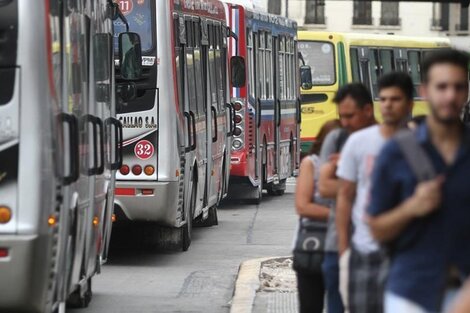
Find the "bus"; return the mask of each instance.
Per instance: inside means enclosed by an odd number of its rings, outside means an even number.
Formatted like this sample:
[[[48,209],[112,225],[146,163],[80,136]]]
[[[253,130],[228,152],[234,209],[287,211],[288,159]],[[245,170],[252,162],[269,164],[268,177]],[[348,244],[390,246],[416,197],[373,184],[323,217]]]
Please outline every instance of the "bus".
[[[118,108],[118,115],[123,127],[123,164],[117,175],[115,208],[117,225],[139,225],[139,229],[145,229],[151,234],[146,237],[150,244],[178,246],[185,252],[190,246],[193,222],[205,226],[218,225],[217,206],[227,193],[228,182],[232,123],[230,117],[232,111],[229,105],[227,38],[226,18],[224,5],[216,0],[199,1],[161,0],[142,0],[138,1],[120,0],[119,4],[131,27],[136,27],[142,39],[142,55],[143,74],[141,79],[135,82],[137,96]],[[125,29],[118,21],[115,26],[117,31]]]
[[[91,301],[91,279],[98,271],[106,251],[102,241],[109,233],[112,218],[106,208],[112,208],[113,175],[120,165],[120,125],[113,115],[115,108],[112,37],[113,33],[112,19],[117,15],[117,7],[107,0],[97,0],[88,2],[48,0],[44,1],[12,0],[0,2],[0,32],[3,38],[0,42],[0,269],[0,312],[63,312],[66,304],[83,307]],[[122,43],[126,39],[132,38],[138,43],[138,35],[126,33],[121,37],[121,55],[138,55],[138,51]],[[129,68],[123,67],[122,72],[130,72]],[[133,68],[142,66],[139,61]]]
[[[297,46],[297,25],[294,21],[278,16],[257,12],[240,5],[230,4],[228,15],[231,28],[238,39],[229,40],[229,50],[232,56],[239,54],[238,61],[246,70],[231,71],[232,76],[238,73],[239,81],[231,85],[230,91],[235,115],[234,119],[236,124],[233,134],[230,179],[230,197],[248,200],[259,204],[264,190],[273,195],[281,195],[285,192],[287,178],[296,174],[299,166],[300,128],[299,88]]]
[[[339,87],[350,82],[362,82],[369,88],[374,100],[378,101],[377,81],[380,76],[391,71],[403,71],[409,73],[415,85],[415,103],[413,115],[427,114],[427,105],[419,98],[418,87],[421,81],[420,63],[427,51],[450,47],[450,41],[445,38],[431,38],[351,33],[318,32],[312,31],[298,31],[299,40],[298,46],[301,65],[310,66],[312,82],[303,83],[300,90],[301,95],[302,128],[301,137],[302,153],[308,152],[320,129],[325,122],[338,117],[337,109],[332,100]],[[380,121],[380,114],[378,105],[374,106],[376,116]]]

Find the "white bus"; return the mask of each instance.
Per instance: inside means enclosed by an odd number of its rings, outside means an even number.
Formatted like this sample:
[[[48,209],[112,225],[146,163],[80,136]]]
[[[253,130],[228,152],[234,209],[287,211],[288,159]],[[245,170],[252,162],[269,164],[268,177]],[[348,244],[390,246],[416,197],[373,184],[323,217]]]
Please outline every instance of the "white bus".
[[[120,167],[119,143],[120,125],[115,118],[115,95],[112,39],[115,8],[109,0],[80,1],[70,0],[2,0],[0,4],[0,33],[4,40],[0,41],[0,293],[0,312],[50,312],[63,311],[67,300],[72,306],[86,306],[91,298],[91,280],[106,255],[106,243],[110,235],[111,217],[110,209],[113,202],[114,171]],[[134,37],[132,33],[121,36],[121,42]],[[133,65],[140,68],[140,62]]]
[[[120,108],[118,115],[124,129],[123,165],[117,175],[116,192],[116,211],[117,223],[132,221],[148,222],[145,226],[159,234],[156,240],[171,241],[186,251],[190,245],[193,220],[207,226],[217,224],[217,204],[226,195],[229,175],[232,120],[232,109],[229,96],[227,73],[227,34],[225,5],[216,0],[199,1],[161,0],[143,0],[139,1],[117,0],[132,27],[136,28],[142,39],[143,61],[143,78],[136,81],[137,97]]]

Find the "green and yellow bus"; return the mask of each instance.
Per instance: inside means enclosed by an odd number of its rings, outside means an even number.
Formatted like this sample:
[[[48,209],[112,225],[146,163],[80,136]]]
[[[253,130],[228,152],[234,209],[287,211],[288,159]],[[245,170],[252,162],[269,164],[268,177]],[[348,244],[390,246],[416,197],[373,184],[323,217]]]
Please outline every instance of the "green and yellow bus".
[[[301,88],[301,106],[302,118],[301,131],[302,151],[306,153],[315,139],[319,130],[326,121],[336,118],[338,114],[336,106],[332,100],[339,87],[349,82],[362,82],[370,89],[374,99],[377,99],[377,78],[390,71],[404,71],[410,74],[416,87],[414,115],[427,114],[427,107],[419,96],[418,87],[421,81],[420,63],[425,54],[430,50],[450,47],[450,41],[445,38],[425,38],[369,34],[298,31],[298,49],[301,64],[310,66],[312,77],[312,85],[303,84]],[[375,106],[376,117],[380,120],[379,106]]]

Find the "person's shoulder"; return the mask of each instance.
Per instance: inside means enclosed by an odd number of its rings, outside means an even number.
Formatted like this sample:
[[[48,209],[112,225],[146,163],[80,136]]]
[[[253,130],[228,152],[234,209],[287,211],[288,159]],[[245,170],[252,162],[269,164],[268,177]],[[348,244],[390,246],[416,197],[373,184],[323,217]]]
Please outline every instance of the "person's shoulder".
[[[344,130],[341,128],[336,128],[328,133],[325,138],[325,142],[328,141],[334,141],[338,139],[336,138],[339,138],[341,134]]]

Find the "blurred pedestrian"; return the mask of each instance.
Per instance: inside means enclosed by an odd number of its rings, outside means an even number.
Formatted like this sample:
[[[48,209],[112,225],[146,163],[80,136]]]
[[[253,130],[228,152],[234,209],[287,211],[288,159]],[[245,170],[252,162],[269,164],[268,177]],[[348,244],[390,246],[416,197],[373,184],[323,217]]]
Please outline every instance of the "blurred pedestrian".
[[[421,68],[424,80],[421,89],[421,95],[429,103],[431,113],[423,124],[408,137],[397,137],[387,143],[377,159],[372,182],[372,191],[369,222],[375,239],[388,244],[391,257],[391,264],[385,292],[385,313],[408,312],[428,313],[441,311],[445,290],[455,287],[459,281],[448,274],[457,270],[468,275],[470,268],[470,192],[468,192],[468,179],[470,175],[470,129],[463,126],[460,116],[463,107],[468,97],[468,58],[464,53],[449,49],[430,53],[425,59]],[[402,145],[402,138],[412,139],[408,145]],[[414,154],[411,158],[410,150],[414,150]]]
[[[400,129],[406,126],[407,120],[413,109],[413,82],[408,74],[401,72],[392,72],[381,77],[378,81],[378,97],[383,123],[366,128],[351,135],[348,139],[342,151],[338,166],[337,175],[340,179],[340,186],[337,199],[337,213],[336,218],[338,238],[338,245],[340,256],[345,255],[345,263],[349,263],[347,276],[349,277],[348,292],[349,312],[354,313],[383,313],[383,292],[388,263],[386,254],[372,236],[365,218],[366,210],[370,196],[371,178],[374,161],[386,141]]]
[[[294,268],[297,274],[298,290],[300,309],[300,313],[323,313],[325,291],[321,266],[324,255],[324,244],[326,232],[326,225],[331,205],[331,200],[323,199],[320,195],[318,189],[318,180],[320,168],[319,155],[325,136],[333,130],[340,127],[340,120],[333,120],[324,124],[309,154],[301,162],[299,175],[297,179],[295,201],[296,209],[299,216],[299,221],[294,251]]]
[[[333,200],[328,220],[328,227],[325,244],[325,258],[322,266],[327,294],[327,313],[341,313],[345,311],[340,293],[339,262],[338,256],[335,217],[335,203],[338,187],[338,179],[335,174],[340,151],[349,134],[371,125],[375,123],[373,104],[370,93],[364,85],[358,83],[354,83],[343,86],[339,89],[333,101],[338,105],[338,110],[342,128],[331,132],[325,139],[320,155],[320,160],[322,164],[320,172],[319,189],[322,196]],[[347,282],[343,277],[342,282]],[[343,295],[347,291],[343,289]]]
[[[455,303],[453,303],[448,313],[466,313],[470,312],[470,280],[468,280],[464,287],[458,295],[456,299]]]

